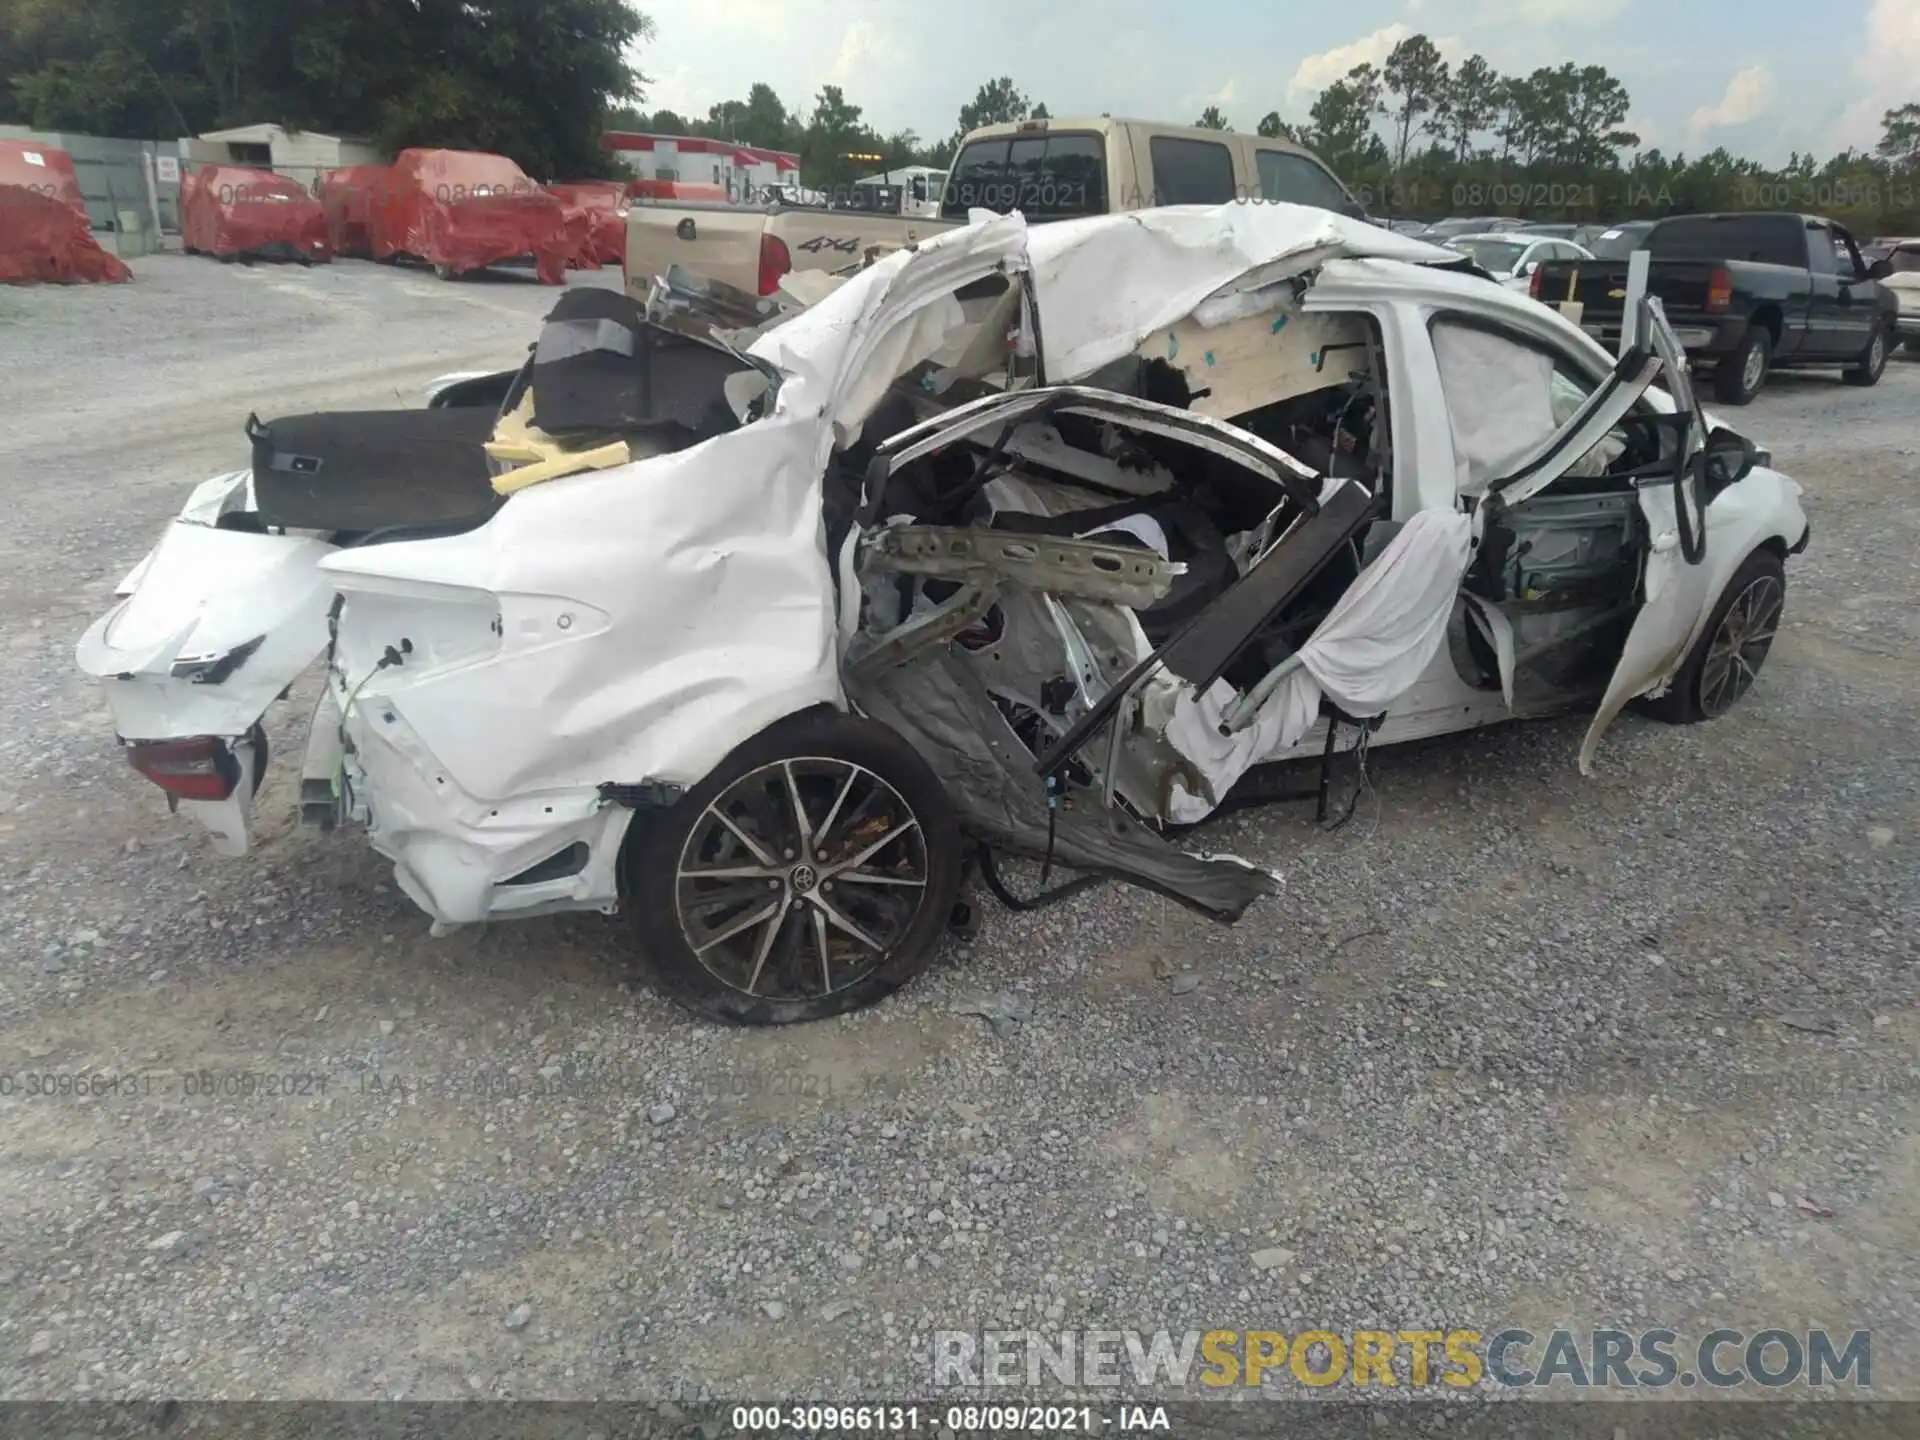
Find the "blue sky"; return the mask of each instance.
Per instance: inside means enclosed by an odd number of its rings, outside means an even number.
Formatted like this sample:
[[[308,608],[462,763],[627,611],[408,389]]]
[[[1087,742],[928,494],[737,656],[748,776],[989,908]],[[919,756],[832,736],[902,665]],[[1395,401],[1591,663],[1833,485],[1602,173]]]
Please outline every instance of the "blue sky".
[[[980,82],[1004,73],[1056,115],[1106,112],[1185,122],[1216,102],[1237,129],[1249,130],[1270,108],[1302,121],[1317,90],[1361,60],[1380,60],[1404,34],[1425,33],[1454,61],[1478,51],[1503,72],[1572,61],[1608,65],[1634,97],[1629,126],[1669,154],[1718,146],[1776,163],[1796,148],[1826,155],[1849,144],[1871,147],[1884,109],[1920,99],[1920,0],[1344,0],[1337,4],[1292,5],[1268,0],[759,0],[636,0],[658,29],[639,61],[653,81],[643,105],[697,114],[765,79],[791,107],[808,107],[821,85],[838,84],[878,129],[944,137]]]

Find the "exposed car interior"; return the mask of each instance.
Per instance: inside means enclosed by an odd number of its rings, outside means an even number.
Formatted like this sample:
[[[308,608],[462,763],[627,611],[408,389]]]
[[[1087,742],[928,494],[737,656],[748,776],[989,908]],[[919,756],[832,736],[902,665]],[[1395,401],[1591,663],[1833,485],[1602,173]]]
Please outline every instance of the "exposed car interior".
[[[1218,677],[1244,696],[1288,661],[1395,534],[1390,400],[1377,330],[1360,315],[1306,314],[1285,284],[1204,331],[1191,318],[1082,380],[1083,389],[1224,422],[1291,458],[1278,472],[1209,439],[1131,422],[1128,411],[1054,405],[970,430],[896,467],[880,459],[894,437],[1038,382],[1020,285],[995,276],[956,293],[960,322],[900,375],[834,454],[823,492],[828,556],[838,556],[856,522],[898,528],[922,553],[868,545],[858,566],[860,624],[849,662],[895,664],[948,641],[970,660],[1008,724],[1037,759],[1049,753],[1145,663],[1180,652],[1204,687]],[[778,382],[741,355],[751,337],[783,318],[765,302],[703,285],[650,313],[617,292],[573,291],[555,308],[521,369],[450,386],[428,410],[304,416],[248,425],[255,447],[255,510],[221,522],[329,532],[342,544],[451,533],[483,524],[503,500],[494,481],[522,466],[585,468],[679,450],[765,414]],[[1509,508],[1489,494],[1485,530],[1448,635],[1459,674],[1481,690],[1506,690],[1516,713],[1541,713],[1599,693],[1635,616],[1646,543],[1634,485],[1669,464],[1678,436],[1645,406],[1549,488]],[[1496,479],[1499,445],[1564,426],[1597,383],[1510,337],[1436,321],[1434,341],[1458,435],[1492,437],[1464,462],[1463,495]],[[1097,784],[1150,824],[1164,818],[1170,750],[1134,716],[1099,765],[1085,748],[1062,772],[1069,783]],[[927,536],[986,536],[1000,549],[930,564]],[[1303,551],[1264,569],[1260,589],[1227,600],[1285,537]],[[1339,511],[1322,516],[1319,501],[1338,491]],[[1511,383],[1488,387],[1489,365]]]

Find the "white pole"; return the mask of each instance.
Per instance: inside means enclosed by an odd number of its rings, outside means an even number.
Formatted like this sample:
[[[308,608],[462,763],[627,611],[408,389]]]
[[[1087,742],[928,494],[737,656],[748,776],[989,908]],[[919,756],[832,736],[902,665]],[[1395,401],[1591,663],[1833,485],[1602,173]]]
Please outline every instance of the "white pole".
[[[142,170],[153,227],[153,239],[151,249],[157,253],[162,247],[162,226],[156,174],[156,151],[149,145],[142,150]]]
[[[1639,312],[1641,300],[1645,296],[1649,280],[1650,252],[1642,248],[1629,253],[1629,271],[1624,304],[1619,350],[1623,356],[1642,338],[1639,334]]]

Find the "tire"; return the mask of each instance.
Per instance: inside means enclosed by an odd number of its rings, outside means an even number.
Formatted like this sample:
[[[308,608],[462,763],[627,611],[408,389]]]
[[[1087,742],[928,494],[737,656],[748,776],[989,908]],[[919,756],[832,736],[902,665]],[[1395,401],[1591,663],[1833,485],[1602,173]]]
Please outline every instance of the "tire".
[[[1785,566],[1779,555],[1765,547],[1752,552],[1735,572],[1716,604],[1706,627],[1664,695],[1641,703],[1651,716],[1671,724],[1692,724],[1721,717],[1749,691],[1763,665],[1779,622],[1785,598]],[[1718,663],[1728,637],[1729,620],[1738,603],[1752,596],[1745,622],[1737,621],[1748,635],[1759,634],[1761,638],[1737,643],[1742,662],[1739,669]]]
[[[433,268],[436,276],[443,281],[451,281],[459,278],[459,274],[451,266],[444,264],[435,264]]]
[[[1772,340],[1769,332],[1758,325],[1749,328],[1738,347],[1719,361],[1713,377],[1715,397],[1724,404],[1743,406],[1751,402],[1764,385],[1771,358]]]
[[[637,941],[655,984],[674,1001],[709,1019],[740,1025],[780,1025],[830,1017],[871,1006],[925,970],[950,922],[959,884],[962,837],[950,802],[934,774],[902,737],[878,722],[817,709],[782,721],[736,748],[717,768],[664,813],[635,819],[625,857],[625,894]],[[825,826],[809,863],[792,812],[797,793],[810,829]],[[686,877],[684,869],[730,871],[725,877]],[[834,881],[849,870],[866,878],[859,882]]]
[[[1843,378],[1849,384],[1862,387],[1871,387],[1878,383],[1885,369],[1890,348],[1886,331],[1883,326],[1876,326],[1858,362],[1843,372]]]

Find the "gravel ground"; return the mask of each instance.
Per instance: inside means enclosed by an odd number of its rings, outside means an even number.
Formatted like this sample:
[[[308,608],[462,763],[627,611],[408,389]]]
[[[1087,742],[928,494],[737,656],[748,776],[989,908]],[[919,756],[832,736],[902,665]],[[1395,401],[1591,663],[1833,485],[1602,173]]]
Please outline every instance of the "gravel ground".
[[[882,1397],[927,1390],[930,1331],[1000,1325],[1267,1329],[1645,1325],[1873,1329],[1878,1394],[1920,1397],[1909,1363],[1920,1328],[1920,1023],[1913,966],[1920,824],[1920,364],[1898,360],[1875,391],[1784,376],[1739,420],[1807,487],[1814,546],[1792,565],[1788,620],[1757,692],[1726,722],[1683,730],[1623,719],[1586,781],[1574,769],[1580,722],[1519,725],[1378,753],[1350,824],[1326,834],[1297,806],[1227,820],[1211,843],[1285,871],[1286,894],[1222,929],[1145,894],[1110,887],[1034,915],[999,911],[901,996],[850,1019],[761,1034],[705,1026],[624,980],[624,930],[595,916],[526,921],[435,940],[370,850],[294,826],[292,775],[270,781],[258,854],[226,863],[119,760],[101,702],[72,665],[72,644],[197,479],[243,462],[245,413],[412,402],[433,373],[514,361],[553,292],[511,281],[454,285],[349,262],[310,272],[153,257],[124,289],[0,291],[0,494],[0,1075],[0,1397]],[[320,1076],[292,1095],[188,1094],[200,1074]],[[27,1096],[25,1075],[129,1075],[112,1096]],[[1029,1017],[995,1031],[968,1002],[1004,990]]]

